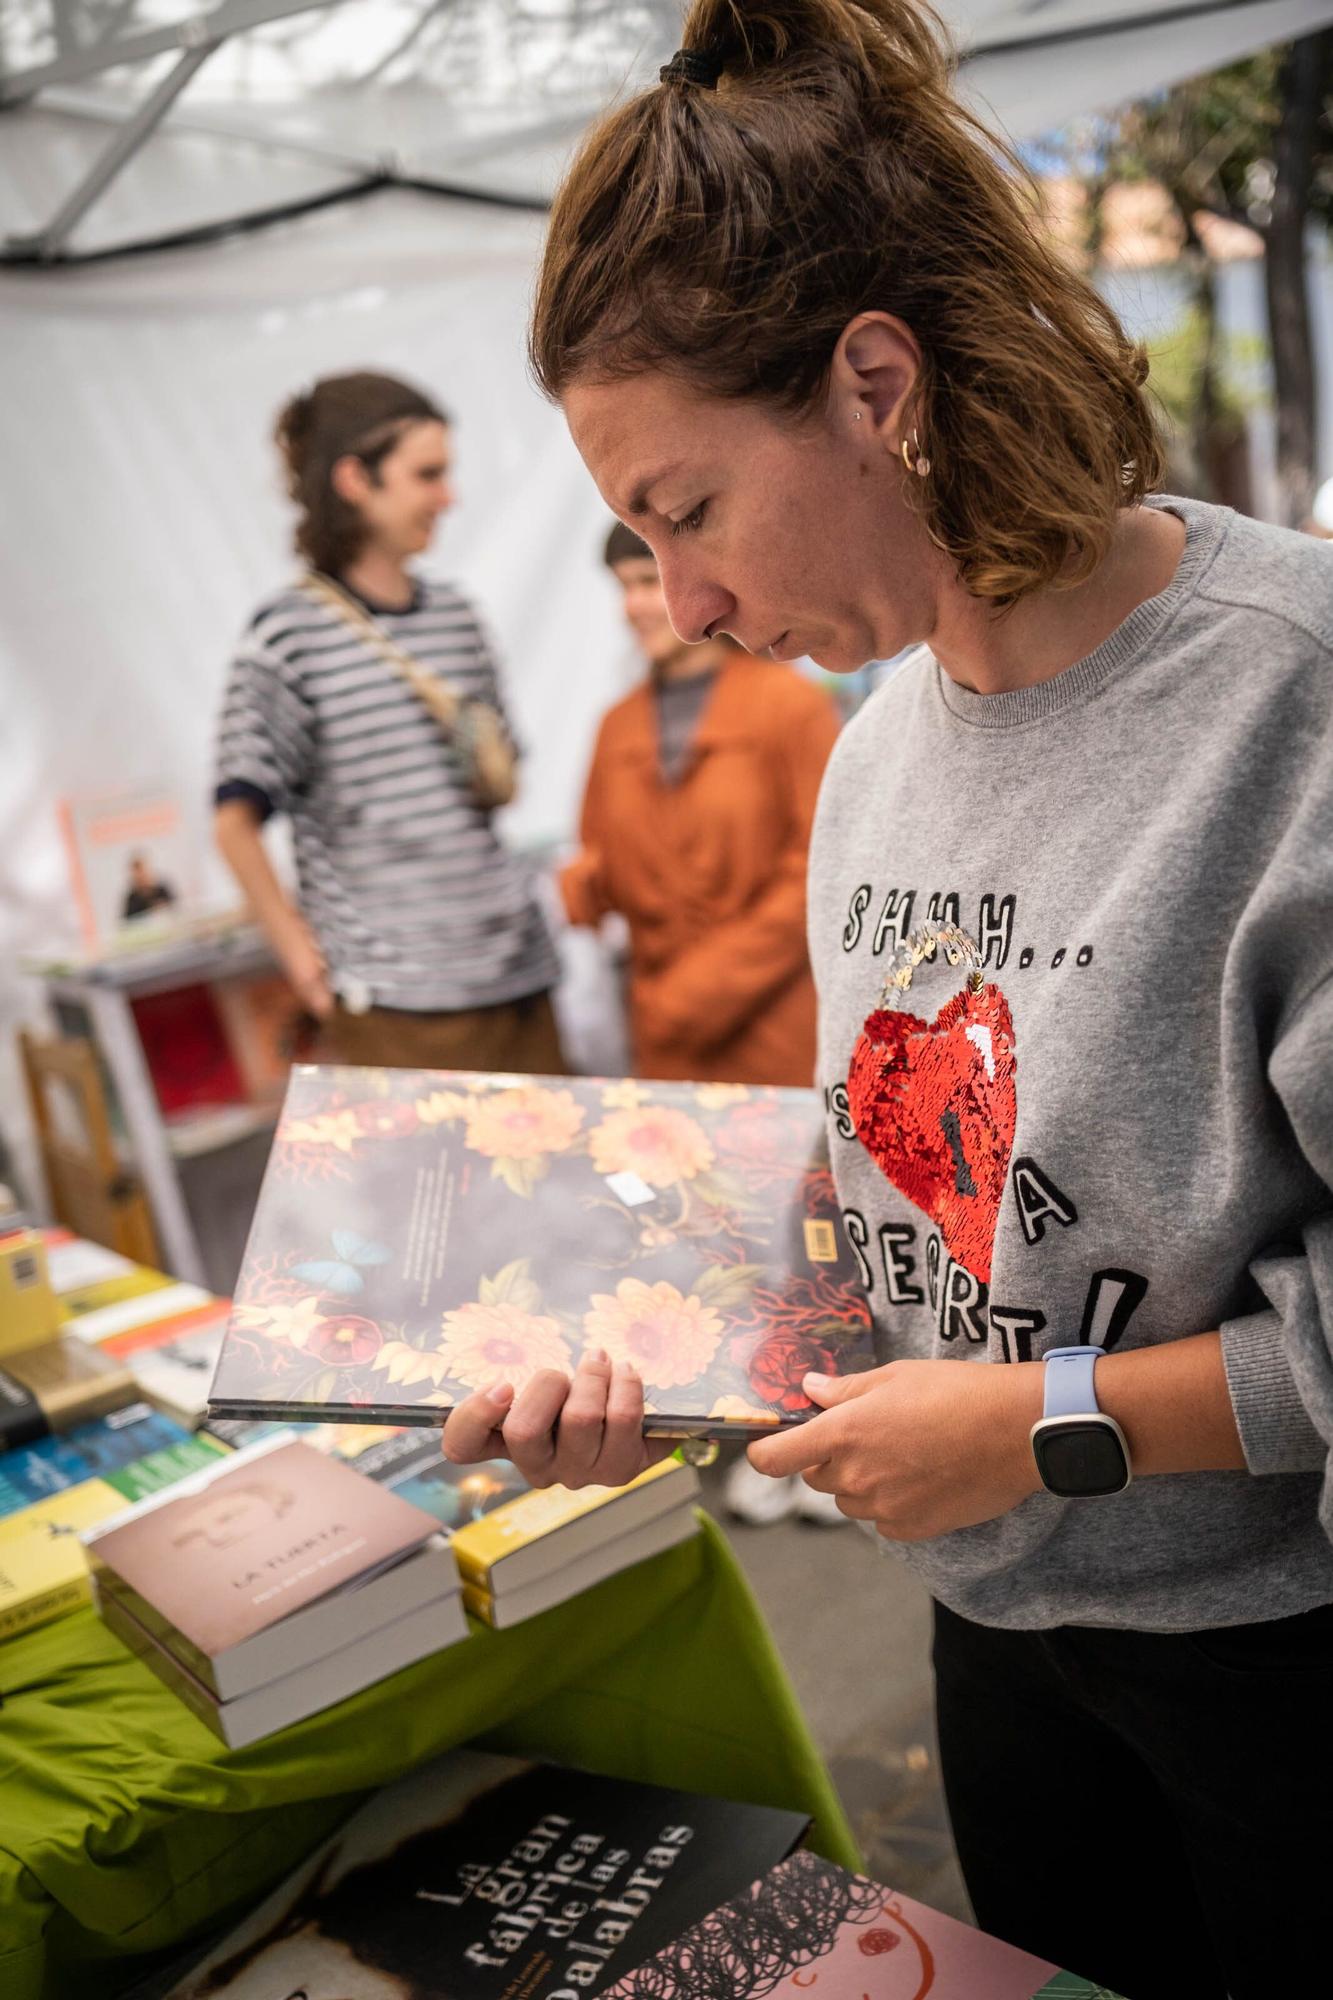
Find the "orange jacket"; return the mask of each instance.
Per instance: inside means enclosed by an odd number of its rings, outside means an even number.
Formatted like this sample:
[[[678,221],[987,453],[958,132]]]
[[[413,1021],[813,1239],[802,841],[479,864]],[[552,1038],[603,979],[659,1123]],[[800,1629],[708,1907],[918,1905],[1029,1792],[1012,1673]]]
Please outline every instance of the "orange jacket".
[[[599,732],[586,789],[581,823],[582,851],[561,873],[565,910],[574,924],[594,925],[610,910],[622,913],[630,927],[630,1025],[636,1071],[647,1077],[810,1085],[815,1061],[815,999],[805,937],[805,880],[809,837],[820,780],[840,724],[829,697],[789,667],[736,652],[721,667],[696,729],[684,776],[672,785],[661,777],[656,717],[651,688],[646,682],[608,712]]]

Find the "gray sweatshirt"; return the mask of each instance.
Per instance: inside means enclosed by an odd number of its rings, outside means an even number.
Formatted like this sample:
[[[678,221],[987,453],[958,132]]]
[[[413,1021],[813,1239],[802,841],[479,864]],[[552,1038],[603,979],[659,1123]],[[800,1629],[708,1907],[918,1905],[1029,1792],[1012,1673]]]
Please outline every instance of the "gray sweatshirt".
[[[922,648],[844,730],[825,778],[810,860],[810,938],[821,1003],[820,1064],[840,1200],[888,1357],[920,1356],[999,1366],[1084,1340],[1123,1350],[1222,1328],[1226,1373],[1249,1471],[1142,1477],[1116,1497],[1069,1502],[1041,1492],[999,1519],[899,1550],[941,1601],[983,1624],[1036,1628],[1065,1623],[1176,1631],[1284,1616],[1333,1599],[1333,598],[1333,552],[1324,544],[1198,503],[1162,499],[1189,531],[1177,575],[1090,655],[1044,684],[986,698],[957,687]],[[975,947],[982,966],[972,985],[952,925]],[[883,995],[891,970],[910,982]]]

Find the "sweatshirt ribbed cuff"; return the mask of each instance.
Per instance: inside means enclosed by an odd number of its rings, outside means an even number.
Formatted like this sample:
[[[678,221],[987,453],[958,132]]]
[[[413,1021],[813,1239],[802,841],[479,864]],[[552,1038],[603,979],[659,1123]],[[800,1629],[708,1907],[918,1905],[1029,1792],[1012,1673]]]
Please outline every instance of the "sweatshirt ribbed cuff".
[[[1300,1397],[1288,1358],[1281,1316],[1270,1309],[1222,1324],[1221,1346],[1229,1391],[1248,1470],[1255,1475],[1323,1470],[1329,1451]]]

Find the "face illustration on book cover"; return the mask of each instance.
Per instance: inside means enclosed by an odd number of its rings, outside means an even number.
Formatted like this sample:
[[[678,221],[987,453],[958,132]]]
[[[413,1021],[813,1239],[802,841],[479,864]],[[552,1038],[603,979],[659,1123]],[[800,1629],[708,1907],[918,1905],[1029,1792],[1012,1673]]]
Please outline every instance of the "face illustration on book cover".
[[[803,1817],[545,1766],[526,1767],[465,1751],[454,1752],[383,1792],[176,1990],[170,2000],[409,2000],[586,2000],[623,1971],[737,1891],[747,1870],[768,1868],[789,1852],[808,1824]]]
[[[432,1519],[330,1457],[298,1441],[276,1440],[246,1462],[225,1459],[190,1491],[170,1496],[107,1530],[93,1544],[96,1561],[142,1595],[192,1642],[213,1656],[328,1593],[421,1546],[435,1527]]]
[[[870,885],[861,884],[852,897],[842,937],[843,952],[875,955],[891,946],[879,995],[854,1042],[843,1082],[824,1097],[836,1140],[857,1144],[922,1220],[878,1222],[851,1206],[841,1216],[872,1310],[923,1308],[931,1313],[939,1342],[985,1346],[993,1329],[1003,1360],[1025,1362],[1051,1344],[1045,1311],[1027,1294],[991,1296],[996,1240],[1006,1197],[1012,1202],[1024,1246],[1033,1250],[1053,1231],[1078,1227],[1078,1205],[1037,1160],[1014,1152],[1018,1133],[1018,1041],[1010,1001],[993,975],[1007,965],[1013,945],[1016,897],[982,897],[977,934],[959,928],[957,894],[930,897],[931,920],[908,932],[916,892],[891,889],[872,925]],[[1147,1278],[1117,1265],[1089,1272],[1078,1339],[1110,1350],[1121,1339],[1148,1290]],[[908,1007],[918,975],[930,975],[945,997],[932,1019]],[[1049,972],[1077,977],[1093,964],[1093,947],[1054,951]],[[1015,968],[1026,973],[1035,960],[1031,946],[1019,950]]]
[[[752,1431],[812,1414],[800,1385],[805,1373],[845,1374],[876,1365],[874,1336],[854,1257],[841,1231],[817,1093],[790,1089],[307,1067],[293,1072],[210,1401],[218,1415],[281,1411],[338,1420],[434,1421],[471,1391],[526,1381],[544,1367],[571,1373],[586,1345],[633,1364],[644,1381],[649,1428],[668,1430],[675,1419]]]

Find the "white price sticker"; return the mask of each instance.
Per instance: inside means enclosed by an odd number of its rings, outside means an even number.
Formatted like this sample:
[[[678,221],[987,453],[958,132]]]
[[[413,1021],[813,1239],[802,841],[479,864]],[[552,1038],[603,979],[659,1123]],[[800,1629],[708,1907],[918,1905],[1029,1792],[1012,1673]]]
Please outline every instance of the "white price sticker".
[[[627,1170],[605,1176],[605,1185],[630,1208],[655,1200],[658,1192],[632,1171]]]

